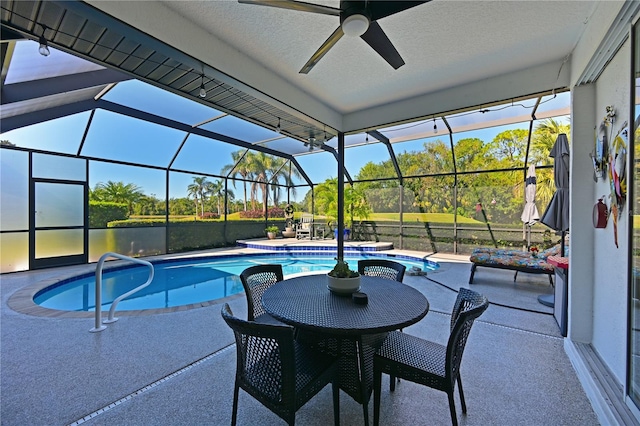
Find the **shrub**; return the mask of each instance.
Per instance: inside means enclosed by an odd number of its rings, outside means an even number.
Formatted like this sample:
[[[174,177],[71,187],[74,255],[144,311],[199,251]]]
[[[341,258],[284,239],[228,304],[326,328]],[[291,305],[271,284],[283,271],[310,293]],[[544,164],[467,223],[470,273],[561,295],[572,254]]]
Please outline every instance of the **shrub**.
[[[264,218],[264,210],[248,210],[239,212],[241,218]],[[268,211],[269,218],[285,218],[285,213],[283,208],[277,207],[270,207]]]
[[[95,201],[89,201],[89,224],[90,228],[102,228],[107,227],[109,222],[113,221],[124,220],[128,219],[128,206],[122,203]]]
[[[284,209],[283,209],[279,207],[273,207],[268,209],[268,212],[269,218],[284,218],[285,214]]]
[[[221,216],[216,213],[212,212],[204,212],[203,216],[199,214],[198,217],[202,219],[219,219],[220,217]]]
[[[240,217],[243,218],[259,218],[264,217],[263,211],[261,210],[248,210],[246,211],[241,211],[240,213]]]
[[[116,228],[139,227],[149,227],[166,226],[166,221],[163,219],[137,219],[135,220],[121,220],[111,221],[107,223],[107,228]]]

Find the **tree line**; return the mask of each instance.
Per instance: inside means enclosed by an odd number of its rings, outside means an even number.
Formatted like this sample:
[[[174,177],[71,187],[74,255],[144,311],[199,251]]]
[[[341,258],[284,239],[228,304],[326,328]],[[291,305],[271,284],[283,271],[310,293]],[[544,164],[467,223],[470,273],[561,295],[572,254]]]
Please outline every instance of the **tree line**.
[[[403,196],[403,211],[407,212],[456,214],[482,221],[509,223],[518,222],[524,205],[524,168],[530,164],[543,168],[537,170],[537,203],[541,214],[555,192],[551,159],[548,155],[560,133],[570,134],[570,125],[548,118],[537,125],[532,133],[528,151],[529,131],[524,129],[507,130],[500,133],[487,143],[477,138],[464,138],[457,141],[452,151],[448,140],[437,139],[423,144],[423,150],[396,153],[397,162],[404,177],[404,184],[401,190],[398,179],[388,179],[397,175],[391,159],[377,163],[372,161],[365,164],[354,177],[354,186],[345,186],[345,217],[353,221],[354,212],[356,217],[365,218],[372,212],[381,213],[397,213],[400,208],[400,191]],[[333,179],[316,186],[314,196],[314,213],[335,217],[337,208],[335,195],[337,180]],[[302,203],[306,211],[311,211],[312,195],[309,190]]]
[[[523,129],[506,130],[487,143],[477,138],[464,138],[457,141],[452,152],[448,141],[438,140],[423,143],[423,150],[396,153],[396,157],[404,178],[404,212],[441,213],[457,213],[463,216],[508,223],[518,218],[523,206],[525,163],[540,166],[551,166],[551,160],[548,155],[559,133],[569,134],[569,126],[551,118],[538,123],[533,132],[528,150],[528,131]],[[231,163],[222,168],[221,175],[229,178],[234,188],[241,186],[242,197],[238,199],[230,188],[225,192],[223,180],[196,175],[186,189],[186,197],[169,199],[169,215],[195,215],[203,217],[208,213],[223,214],[225,193],[228,199],[227,212],[262,210],[264,215],[269,205],[283,207],[286,187],[291,187],[291,196],[295,197],[293,178],[300,178],[300,173],[289,160],[255,151],[239,150],[231,153]],[[398,180],[388,178],[396,175],[391,159],[377,163],[370,160],[356,173],[354,186],[345,186],[345,216],[348,221],[367,218],[371,213],[399,212],[400,188]],[[99,183],[89,192],[92,200],[127,204],[130,215],[166,215],[166,203],[153,195],[145,195],[141,188],[132,183],[107,181]],[[337,218],[337,179],[333,178],[317,185],[313,189],[314,213]],[[546,206],[555,191],[551,167],[538,171],[537,193],[538,207]],[[301,203],[296,204],[296,210],[312,211],[312,190],[309,190]],[[490,173],[486,170],[504,170]]]

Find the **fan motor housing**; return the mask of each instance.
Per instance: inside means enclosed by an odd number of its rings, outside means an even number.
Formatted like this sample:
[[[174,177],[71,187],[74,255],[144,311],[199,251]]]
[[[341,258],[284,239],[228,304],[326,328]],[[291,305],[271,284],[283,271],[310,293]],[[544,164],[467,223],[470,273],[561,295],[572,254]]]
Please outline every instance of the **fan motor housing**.
[[[340,5],[341,12],[340,15],[340,24],[342,25],[345,19],[353,15],[359,14],[365,16],[371,22],[371,16],[366,7],[366,1],[359,1],[341,0]]]

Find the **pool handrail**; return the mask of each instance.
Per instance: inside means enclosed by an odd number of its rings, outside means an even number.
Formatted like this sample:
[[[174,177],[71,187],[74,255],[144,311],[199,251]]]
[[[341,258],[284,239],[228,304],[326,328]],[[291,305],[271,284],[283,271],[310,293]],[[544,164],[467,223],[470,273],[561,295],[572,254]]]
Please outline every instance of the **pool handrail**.
[[[95,305],[95,320],[94,327],[88,331],[93,332],[98,332],[106,329],[105,323],[113,323],[119,319],[114,317],[115,308],[120,301],[146,287],[152,282],[154,275],[154,267],[150,262],[143,260],[134,258],[117,253],[111,252],[105,252],[100,258],[97,264],[96,269]],[[102,298],[102,275],[104,262],[110,257],[114,257],[122,260],[126,260],[148,266],[150,270],[149,277],[145,283],[119,296],[112,302],[107,320],[102,321],[102,312],[101,308]]]

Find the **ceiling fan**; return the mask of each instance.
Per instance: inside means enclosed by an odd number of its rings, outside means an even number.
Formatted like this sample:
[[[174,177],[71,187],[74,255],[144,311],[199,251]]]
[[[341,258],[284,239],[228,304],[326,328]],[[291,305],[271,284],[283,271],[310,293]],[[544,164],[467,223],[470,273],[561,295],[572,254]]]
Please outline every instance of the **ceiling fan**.
[[[359,36],[396,70],[405,63],[378,23],[377,20],[425,3],[431,0],[417,1],[377,1],[367,0],[361,1],[341,0],[339,9],[327,6],[292,0],[237,0],[241,3],[260,5],[335,16],[340,16],[340,25],[329,37],[312,56],[298,73],[307,74],[319,61],[338,41],[344,34],[355,37]]]

